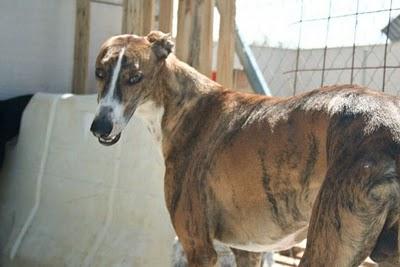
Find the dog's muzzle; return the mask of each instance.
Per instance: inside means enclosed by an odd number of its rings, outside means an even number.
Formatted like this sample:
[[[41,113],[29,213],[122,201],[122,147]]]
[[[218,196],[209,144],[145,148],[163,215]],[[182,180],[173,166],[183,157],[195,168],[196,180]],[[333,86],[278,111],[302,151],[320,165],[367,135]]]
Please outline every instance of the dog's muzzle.
[[[106,146],[110,146],[118,142],[120,138],[121,134],[122,133],[120,133],[115,136],[113,136],[105,138],[99,137],[98,139],[101,144]]]
[[[114,144],[118,142],[120,138],[121,134],[122,133],[116,134],[118,135],[111,136],[110,133],[111,133],[113,128],[113,124],[111,120],[109,119],[108,112],[102,110],[95,118],[92,123],[90,130],[93,134],[93,135],[97,137],[100,143],[103,145],[109,146]]]

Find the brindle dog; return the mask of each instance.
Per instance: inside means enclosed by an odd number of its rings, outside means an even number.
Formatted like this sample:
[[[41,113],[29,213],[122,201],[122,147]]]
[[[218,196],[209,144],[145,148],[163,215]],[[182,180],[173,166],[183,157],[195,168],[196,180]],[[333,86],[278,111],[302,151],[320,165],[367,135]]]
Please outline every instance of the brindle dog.
[[[325,87],[294,97],[280,98],[241,93],[226,89],[201,74],[171,54],[173,44],[169,36],[160,32],[152,32],[145,37],[122,35],[110,38],[102,46],[96,62],[99,106],[91,130],[103,145],[111,145],[117,142],[126,124],[135,112],[146,121],[159,142],[165,161],[165,199],[173,225],[186,253],[190,266],[215,266],[217,259],[212,240],[217,240],[232,248],[239,266],[259,266],[262,251],[275,251],[287,249],[307,237],[308,241],[300,266],[357,266],[369,255],[375,260],[399,264],[399,226],[400,188],[399,184],[400,122],[400,99],[364,88],[350,85]]]

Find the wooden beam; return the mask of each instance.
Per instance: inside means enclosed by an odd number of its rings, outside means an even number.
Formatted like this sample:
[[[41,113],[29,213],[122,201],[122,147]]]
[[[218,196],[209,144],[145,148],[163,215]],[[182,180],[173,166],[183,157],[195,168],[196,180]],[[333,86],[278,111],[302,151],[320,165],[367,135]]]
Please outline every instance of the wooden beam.
[[[72,93],[77,94],[85,94],[87,91],[86,84],[88,69],[89,42],[90,36],[90,0],[76,0],[76,8],[75,31],[74,56],[73,69]]]
[[[129,14],[131,11],[129,10],[130,6],[129,5],[129,1],[127,0],[123,0],[122,7],[122,15],[121,32],[123,34],[128,33],[128,24],[127,22]]]
[[[155,0],[142,0],[143,14],[142,19],[143,17],[143,22],[141,35],[147,35],[150,31],[154,29],[155,15],[154,8],[155,10]]]
[[[160,31],[162,31],[166,33],[170,33],[172,32],[173,14],[173,0],[161,0],[159,8],[160,12],[159,17],[159,27]]]
[[[142,27],[142,23],[143,21],[141,15],[142,15],[141,8],[141,0],[124,0],[123,3],[123,14],[122,29],[122,33],[135,34],[141,34]]]
[[[204,74],[210,77],[211,75],[212,59],[212,40],[213,16],[214,0],[180,0],[178,10],[178,30],[176,42],[176,53],[179,58],[191,65]]]
[[[194,0],[179,0],[178,11],[177,33],[176,40],[176,50],[175,52],[178,58],[190,64],[188,61],[188,54],[190,36],[192,28],[192,21],[194,5]]]
[[[234,37],[235,23],[235,1],[229,0],[217,0],[217,4],[220,15],[220,22],[219,35],[217,61],[217,73],[216,77],[218,82],[224,86],[229,88],[233,88],[233,71],[234,65],[235,43]]]
[[[199,52],[196,56],[198,57],[199,63],[199,71],[211,78],[212,68],[212,62],[213,40],[213,18],[214,4],[214,0],[204,0],[199,2],[199,11],[198,16],[200,19],[199,24],[199,28],[200,36],[199,35],[200,43],[200,47]],[[192,33],[196,36],[196,30]]]
[[[141,35],[146,35],[153,29],[154,25],[154,0],[124,0],[123,3],[122,33],[127,33]]]

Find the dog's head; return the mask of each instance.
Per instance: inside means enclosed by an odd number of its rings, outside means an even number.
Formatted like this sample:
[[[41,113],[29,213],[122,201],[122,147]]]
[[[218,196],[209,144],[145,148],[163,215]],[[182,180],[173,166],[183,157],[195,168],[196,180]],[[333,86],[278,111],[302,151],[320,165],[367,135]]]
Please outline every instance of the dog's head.
[[[96,114],[90,129],[102,145],[114,145],[119,139],[122,131],[138,107],[143,104],[154,99],[157,74],[166,59],[172,50],[173,46],[170,35],[158,31],[154,31],[144,37],[140,37],[135,35],[121,35],[109,38],[103,45],[97,57],[95,73],[97,81],[98,97],[98,106]]]

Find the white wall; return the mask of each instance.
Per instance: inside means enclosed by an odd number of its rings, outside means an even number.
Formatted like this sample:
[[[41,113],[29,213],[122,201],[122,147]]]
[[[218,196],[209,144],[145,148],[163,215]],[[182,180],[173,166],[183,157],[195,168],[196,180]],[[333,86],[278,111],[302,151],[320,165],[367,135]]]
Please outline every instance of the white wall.
[[[75,22],[75,0],[0,0],[0,99],[33,92],[40,92],[63,93],[71,91]],[[94,93],[93,63],[98,49],[102,42],[109,36],[120,33],[122,7],[91,3],[91,32],[89,66],[89,76],[88,87]]]
[[[51,92],[66,92],[70,90],[73,50],[74,22],[75,0],[61,0],[57,1],[51,0],[1,0],[0,5],[0,32],[1,36],[0,47],[0,98],[4,98],[30,92],[40,91]]]

